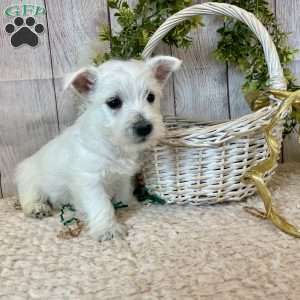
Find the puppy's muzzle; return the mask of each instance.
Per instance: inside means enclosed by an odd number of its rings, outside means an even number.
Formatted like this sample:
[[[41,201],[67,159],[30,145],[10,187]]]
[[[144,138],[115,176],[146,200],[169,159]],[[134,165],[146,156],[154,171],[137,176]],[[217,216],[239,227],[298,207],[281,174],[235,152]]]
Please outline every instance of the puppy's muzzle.
[[[144,119],[145,120],[140,120],[134,123],[132,127],[133,129],[134,134],[139,138],[141,138],[141,140],[145,140],[151,133],[153,130],[153,124],[148,121]]]

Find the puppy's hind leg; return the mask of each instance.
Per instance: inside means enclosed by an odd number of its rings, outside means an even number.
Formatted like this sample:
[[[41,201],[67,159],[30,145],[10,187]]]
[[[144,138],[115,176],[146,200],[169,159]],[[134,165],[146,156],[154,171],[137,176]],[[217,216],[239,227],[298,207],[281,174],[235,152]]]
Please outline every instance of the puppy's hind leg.
[[[27,189],[26,190],[18,188],[18,195],[20,203],[21,206],[23,211],[26,216],[41,219],[52,215],[52,207],[49,201],[48,202],[48,197],[40,192],[38,190],[31,186],[32,187],[27,187]]]
[[[48,216],[52,215],[52,206],[48,200],[48,196],[41,192],[39,188],[34,181],[30,174],[26,172],[20,172],[19,168],[16,179],[18,194],[18,198],[23,211],[26,216],[40,219]]]

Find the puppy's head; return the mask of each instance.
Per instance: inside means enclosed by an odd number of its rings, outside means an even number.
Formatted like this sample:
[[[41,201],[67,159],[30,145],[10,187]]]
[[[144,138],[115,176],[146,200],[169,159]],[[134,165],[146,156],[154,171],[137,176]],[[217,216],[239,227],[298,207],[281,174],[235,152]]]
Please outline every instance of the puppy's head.
[[[139,61],[135,60],[125,61],[112,60],[102,64],[99,68],[93,67],[83,69],[78,72],[71,78],[69,82],[72,86],[83,98],[84,105],[83,118],[89,127],[93,127],[94,133],[98,132],[110,139],[112,143],[129,148],[138,149],[143,149],[157,142],[163,135],[164,129],[160,112],[160,99],[162,95],[162,90],[164,85],[171,74],[180,67],[181,61],[176,58],[165,56],[158,56],[145,61]]]

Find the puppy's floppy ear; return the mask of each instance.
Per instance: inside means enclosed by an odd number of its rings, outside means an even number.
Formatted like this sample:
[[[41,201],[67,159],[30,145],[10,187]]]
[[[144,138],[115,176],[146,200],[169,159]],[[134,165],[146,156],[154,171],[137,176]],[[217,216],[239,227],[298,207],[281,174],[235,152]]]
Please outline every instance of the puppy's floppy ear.
[[[170,77],[171,73],[177,70],[181,66],[182,62],[182,61],[174,57],[168,56],[157,56],[147,60],[146,63],[152,70],[154,74],[154,76],[160,83],[164,84],[169,77]]]
[[[86,96],[93,92],[95,89],[97,82],[97,68],[93,67],[87,67],[89,68],[84,68],[73,74],[68,76],[68,77],[65,81],[65,88],[69,87],[70,86],[74,88],[76,92],[77,92],[81,95]]]

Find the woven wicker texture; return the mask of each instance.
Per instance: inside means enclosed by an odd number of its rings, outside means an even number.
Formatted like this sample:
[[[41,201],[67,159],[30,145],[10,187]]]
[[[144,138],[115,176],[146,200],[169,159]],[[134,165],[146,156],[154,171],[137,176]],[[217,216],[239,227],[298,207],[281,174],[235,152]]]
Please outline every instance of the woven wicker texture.
[[[259,162],[268,157],[268,150],[262,129],[267,125],[278,108],[279,103],[272,97],[271,105],[256,112],[242,117],[236,120],[220,124],[207,125],[174,117],[165,117],[165,123],[168,130],[165,139],[157,146],[147,153],[143,171],[146,185],[151,192],[157,194],[169,203],[183,204],[188,203],[197,205],[206,204],[212,204],[227,201],[238,201],[255,193],[255,187],[241,182],[242,178],[248,170]],[[262,43],[270,76],[270,86],[274,89],[286,89],[286,83],[275,46],[268,32],[257,18],[252,14],[233,5],[216,3],[206,3],[189,7],[175,14],[165,21],[150,39],[143,53],[144,58],[149,57],[154,49],[165,35],[176,25],[193,16],[202,14],[211,15],[223,15],[236,18],[248,25]],[[273,131],[277,139],[281,143],[282,123]],[[264,179],[269,180],[272,173],[266,174]]]

